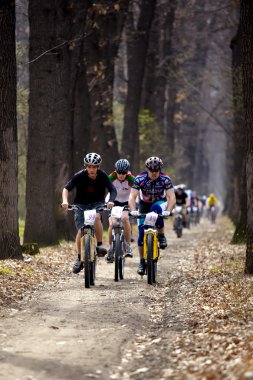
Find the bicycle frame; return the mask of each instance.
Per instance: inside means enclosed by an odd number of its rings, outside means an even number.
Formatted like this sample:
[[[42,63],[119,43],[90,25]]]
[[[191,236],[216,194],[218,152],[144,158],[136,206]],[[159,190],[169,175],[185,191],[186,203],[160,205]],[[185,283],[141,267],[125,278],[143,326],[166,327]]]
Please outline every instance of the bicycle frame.
[[[140,214],[135,217],[140,218],[144,218],[144,229],[143,252],[143,257],[146,263],[145,268],[147,276],[147,282],[151,285],[156,282],[157,263],[160,258],[160,249],[159,244],[157,227],[155,225],[158,217],[166,218],[169,215],[158,214],[154,212],[150,212],[145,214]]]
[[[120,279],[124,278],[125,253],[125,246],[124,229],[121,218],[122,216],[122,212],[124,211],[125,207],[118,206],[114,206],[111,211],[111,218],[115,218],[115,223],[112,223],[112,236],[113,250],[115,270],[114,273],[114,279],[116,282]]]
[[[92,210],[83,210],[81,206],[75,205],[69,205],[68,210],[78,210],[84,212],[84,224],[81,228],[81,255],[80,259],[84,266],[84,282],[86,288],[90,288],[91,285],[95,285],[96,264],[96,260],[97,254],[96,256],[95,239],[95,229],[94,225],[97,211],[96,209]]]
[[[177,205],[174,210],[175,217],[173,225],[173,227],[178,238],[180,238],[182,236],[183,226],[183,218],[182,213],[183,207],[178,205]]]

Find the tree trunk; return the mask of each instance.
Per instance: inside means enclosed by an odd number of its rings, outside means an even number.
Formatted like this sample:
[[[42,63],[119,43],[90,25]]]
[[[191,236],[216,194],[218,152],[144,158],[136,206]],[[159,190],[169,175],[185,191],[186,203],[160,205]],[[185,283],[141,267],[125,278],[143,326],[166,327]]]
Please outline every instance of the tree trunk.
[[[126,104],[125,103],[124,121],[122,155],[131,161],[132,165],[131,165],[133,172],[137,172],[139,169],[139,146],[138,123],[138,117],[140,109],[142,88],[145,66],[149,40],[149,34],[154,14],[156,4],[156,0],[142,0],[139,12],[138,22],[134,22],[137,15],[133,8],[133,3],[131,9],[128,14],[127,27],[127,41],[128,49],[127,53],[128,61],[128,86]]]
[[[244,113],[243,104],[242,81],[242,50],[241,27],[239,26],[238,32],[234,39],[231,41],[232,57],[233,92],[234,118],[234,137],[233,141],[234,145],[234,151],[230,152],[230,154],[233,158],[233,163],[231,177],[230,202],[228,205],[228,214],[236,225],[236,229],[232,241],[233,244],[246,242],[247,218],[247,197],[246,174],[246,152],[245,148],[246,144],[246,131],[243,118]]]
[[[245,114],[244,112],[245,119],[244,119],[247,136],[246,169],[247,187],[247,247],[246,252],[245,273],[253,274],[253,97],[252,93],[253,79],[253,26],[252,22],[253,18],[253,3],[247,0],[241,0],[240,4],[241,6],[241,12],[240,17],[242,29],[242,40],[243,62],[243,86],[244,104]]]
[[[86,22],[88,7],[88,3],[84,4],[81,0],[74,3],[74,14],[72,26],[72,35],[74,40],[72,46],[71,78],[72,87],[71,90],[71,130],[72,152],[72,159],[73,165],[72,172],[78,172],[83,165],[83,159],[88,150],[91,132],[90,100],[88,91],[87,74],[87,70],[85,62],[86,58],[85,53],[85,44],[87,44],[86,37]]]
[[[117,4],[101,1],[94,2],[93,7],[90,7],[88,12],[86,58],[88,84],[90,100],[92,137],[89,146],[89,150],[101,154],[103,161],[103,167],[106,171],[110,171],[114,163],[118,158],[118,149],[115,129],[112,120],[113,94],[114,68],[114,64],[118,49],[126,12],[128,5],[128,1],[121,0]]]
[[[20,246],[18,228],[18,167],[17,144],[17,126],[16,103],[16,67],[15,44],[15,1],[11,0],[3,0],[0,4],[0,60],[1,64],[0,77],[0,178],[0,240],[0,259],[16,258],[21,259],[22,255]]]
[[[55,123],[54,116],[56,85],[55,74],[55,53],[54,49],[56,45],[55,36],[56,11],[50,0],[40,2],[36,0],[31,0],[29,4],[30,38],[30,48],[29,52],[30,64],[30,86],[29,109],[28,142],[27,173],[26,202],[27,209],[24,238],[25,242],[35,242],[44,245],[54,244],[58,242],[56,229],[55,208],[55,184],[54,171],[55,165],[54,161],[55,157],[54,153],[55,149]]]
[[[54,49],[55,65],[55,98],[53,111],[54,119],[54,134],[53,151],[55,190],[55,212],[57,235],[57,239],[65,239],[69,240],[73,235],[75,231],[73,224],[73,214],[64,212],[60,209],[62,189],[73,173],[73,142],[71,137],[72,133],[71,114],[71,91],[72,87],[71,74],[71,62],[75,41],[75,35],[73,37],[71,28],[76,16],[76,4],[79,5],[80,1],[74,3],[70,0],[57,0],[56,3],[55,35],[56,33],[55,46],[60,46]]]
[[[173,83],[170,79],[170,73],[173,66],[172,53],[172,37],[175,15],[176,1],[158,0],[155,13],[155,17],[153,21],[149,40],[149,44],[142,96],[142,108],[149,110],[154,117],[154,121],[153,132],[159,136],[159,154],[164,160],[164,164],[171,164],[173,155],[173,138],[168,138],[173,136],[173,118],[167,121],[170,114],[168,108],[173,106],[175,97],[168,98],[168,89],[172,88]],[[157,155],[157,148],[152,139],[149,143],[149,155]],[[168,152],[168,139],[170,148]],[[142,150],[140,145],[140,152]],[[172,95],[172,91],[169,93]]]

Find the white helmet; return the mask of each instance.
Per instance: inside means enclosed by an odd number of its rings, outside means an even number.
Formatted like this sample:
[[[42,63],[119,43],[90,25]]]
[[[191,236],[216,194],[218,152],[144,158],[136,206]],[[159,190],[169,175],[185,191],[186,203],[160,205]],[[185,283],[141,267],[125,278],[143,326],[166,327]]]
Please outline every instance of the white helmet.
[[[102,163],[102,159],[100,155],[96,153],[88,153],[84,158],[84,164],[87,165],[91,165],[98,166]]]

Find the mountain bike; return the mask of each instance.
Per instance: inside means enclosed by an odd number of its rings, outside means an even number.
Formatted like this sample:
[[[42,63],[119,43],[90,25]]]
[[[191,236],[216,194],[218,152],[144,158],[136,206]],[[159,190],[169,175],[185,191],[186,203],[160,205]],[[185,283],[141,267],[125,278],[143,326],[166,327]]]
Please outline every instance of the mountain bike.
[[[125,256],[125,242],[124,229],[121,218],[123,211],[129,210],[128,206],[114,206],[111,210],[110,216],[115,219],[115,223],[112,226],[112,236],[113,250],[114,266],[115,264],[114,271],[114,279],[117,283],[119,279],[122,280],[124,279]]]
[[[209,215],[209,220],[212,221],[210,222],[214,224],[216,221],[217,211],[216,213],[216,208],[215,206],[211,206],[208,211]]]
[[[162,217],[164,219],[173,214],[167,211],[163,211],[163,213],[158,214],[154,212],[150,212],[145,214],[132,215],[130,211],[130,215],[131,215],[139,219],[144,219],[144,229],[143,252],[143,257],[145,260],[145,273],[147,276],[147,283],[151,285],[156,283],[157,273],[157,265],[160,258],[160,250],[158,238],[158,233],[157,228],[155,225],[158,217]]]
[[[96,216],[96,212],[101,209],[83,210],[81,206],[72,204],[68,206],[68,210],[80,210],[84,212],[84,224],[81,228],[81,256],[80,260],[83,262],[84,270],[84,280],[85,288],[90,288],[91,285],[95,285],[96,269],[97,255],[96,251],[95,236],[95,230],[94,225]]]

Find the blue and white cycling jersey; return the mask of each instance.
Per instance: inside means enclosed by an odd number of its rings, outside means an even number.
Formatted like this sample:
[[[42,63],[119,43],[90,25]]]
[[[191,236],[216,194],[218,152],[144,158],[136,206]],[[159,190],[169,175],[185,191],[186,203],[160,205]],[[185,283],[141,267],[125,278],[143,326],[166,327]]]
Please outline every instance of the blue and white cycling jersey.
[[[172,182],[169,176],[161,172],[157,180],[153,180],[149,178],[147,170],[137,175],[132,186],[133,189],[139,190],[140,200],[147,203],[153,203],[160,200],[166,200],[166,191],[173,188]]]

